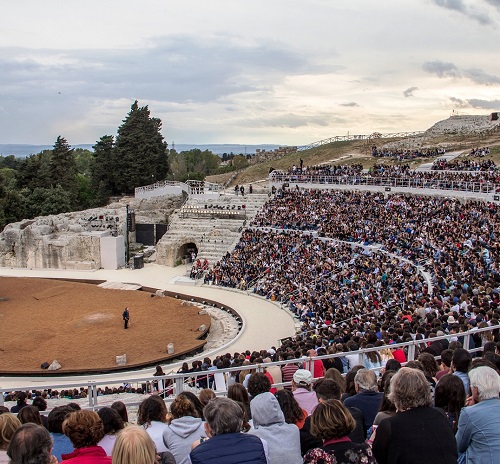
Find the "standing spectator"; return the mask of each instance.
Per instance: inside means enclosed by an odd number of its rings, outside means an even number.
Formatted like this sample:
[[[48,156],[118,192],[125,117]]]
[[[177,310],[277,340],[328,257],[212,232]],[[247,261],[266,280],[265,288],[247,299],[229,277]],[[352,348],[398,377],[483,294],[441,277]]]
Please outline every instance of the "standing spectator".
[[[14,434],[7,449],[7,454],[10,459],[9,464],[25,464],[29,463],[46,464],[53,464],[57,463],[57,459],[51,454],[52,446],[52,440],[49,433],[44,427],[31,423],[27,423],[18,428]]]
[[[377,378],[375,373],[367,369],[363,368],[358,371],[355,376],[354,381],[356,391],[356,395],[350,397],[345,399],[344,403],[346,407],[354,407],[362,411],[366,429],[367,430],[371,427],[381,405],[383,394],[378,391]]]
[[[193,464],[241,464],[245,463],[260,464],[269,464],[266,450],[267,446],[261,439],[253,435],[242,433],[243,419],[243,410],[236,402],[227,398],[218,397],[208,403],[204,410],[206,421],[205,430],[209,440],[205,439],[190,452],[190,459]]]
[[[458,422],[458,430],[456,436],[458,451],[463,454],[464,458],[462,462],[488,464],[498,463],[500,454],[500,402],[499,398],[500,388],[500,378],[495,370],[486,366],[480,366],[471,370],[469,374],[472,395],[467,401],[471,406],[463,408]]]
[[[306,411],[309,416],[318,403],[318,400],[315,393],[311,390],[313,379],[310,371],[303,369],[299,369],[293,374],[292,387],[292,392],[300,407]]]
[[[431,393],[429,384],[424,375],[420,370],[409,368],[401,368],[391,380],[389,398],[395,405],[398,412],[393,416],[382,420],[376,431],[373,446],[373,452],[378,464],[394,464],[398,463],[413,464],[456,464],[458,455],[454,435],[446,417],[443,412],[432,407]]]

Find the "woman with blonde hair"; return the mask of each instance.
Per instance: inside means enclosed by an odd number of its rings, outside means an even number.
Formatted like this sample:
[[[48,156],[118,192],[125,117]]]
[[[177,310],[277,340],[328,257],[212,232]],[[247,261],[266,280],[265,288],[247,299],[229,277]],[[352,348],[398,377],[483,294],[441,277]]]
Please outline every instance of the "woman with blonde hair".
[[[148,433],[141,426],[130,425],[123,429],[118,433],[112,455],[112,464],[158,464],[160,457],[157,453],[155,445]],[[164,452],[160,462],[166,464],[170,463],[175,464],[173,457],[170,452]]]
[[[14,414],[10,413],[4,413],[0,415],[0,464],[5,464],[9,462],[9,458],[6,451],[12,437],[17,429],[22,425],[18,418]]]

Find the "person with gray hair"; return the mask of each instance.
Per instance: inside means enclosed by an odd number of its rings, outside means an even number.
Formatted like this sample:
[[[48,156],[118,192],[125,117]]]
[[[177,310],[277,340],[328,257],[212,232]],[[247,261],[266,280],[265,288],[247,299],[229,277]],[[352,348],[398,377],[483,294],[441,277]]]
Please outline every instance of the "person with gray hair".
[[[344,403],[347,408],[358,408],[362,413],[366,429],[367,432],[372,425],[375,418],[379,410],[384,393],[378,392],[377,377],[374,371],[367,369],[360,369],[356,374],[354,381],[356,392],[356,394],[345,399]]]
[[[430,386],[423,372],[417,369],[403,367],[391,378],[389,400],[393,402],[397,410],[396,414],[381,421],[380,425],[376,429],[373,444],[373,452],[378,464],[394,464],[398,463],[413,464],[425,463],[430,464],[456,464],[458,455],[454,434],[446,416],[442,410],[432,407]]]
[[[461,454],[461,462],[470,463],[480,462],[485,464],[496,463],[500,462],[500,401],[499,397],[500,389],[500,377],[494,369],[486,366],[480,366],[469,370],[470,387],[472,394],[467,400],[468,407],[463,408],[459,419],[456,437],[458,449]]]
[[[9,464],[57,464],[57,458],[52,455],[52,449],[53,441],[48,431],[42,426],[37,425],[33,423],[27,423],[18,428],[11,439],[7,450],[7,454],[10,459]]]
[[[242,433],[243,419],[243,411],[238,403],[230,399],[222,397],[218,397],[209,401],[203,411],[205,419],[205,429],[208,439],[203,438],[197,446],[191,451],[190,456],[192,464],[237,464],[241,463],[256,464],[269,464],[267,445],[264,441],[256,436]]]

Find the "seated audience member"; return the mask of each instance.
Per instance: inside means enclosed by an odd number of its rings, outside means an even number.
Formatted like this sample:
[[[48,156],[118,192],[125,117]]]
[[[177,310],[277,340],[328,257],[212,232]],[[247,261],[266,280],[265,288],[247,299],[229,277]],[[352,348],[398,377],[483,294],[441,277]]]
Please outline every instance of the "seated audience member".
[[[318,355],[315,349],[311,349],[306,353],[310,360],[304,361],[304,369],[308,370],[312,373],[314,372],[313,378],[315,379],[323,377],[326,371],[325,367],[322,360],[317,359],[313,361],[311,358],[318,356]]]
[[[205,435],[204,425],[193,403],[185,396],[181,394],[175,398],[170,407],[169,423],[163,434],[163,441],[165,446],[173,455],[177,464],[188,464],[192,444]]]
[[[245,463],[260,464],[269,464],[266,450],[267,446],[261,439],[253,435],[242,433],[243,419],[243,410],[236,402],[227,398],[218,397],[208,403],[204,410],[204,414],[206,422],[205,429],[208,439],[203,441],[190,452],[190,459],[193,464],[241,464]]]
[[[13,414],[8,412],[0,415],[0,464],[8,464],[7,449],[9,444],[12,437],[17,429],[22,425],[18,418]]]
[[[51,454],[52,446],[52,440],[48,431],[42,426],[37,425],[33,423],[27,423],[18,428],[12,437],[9,445],[7,449],[7,454],[10,459],[9,464],[57,464],[57,459]]]
[[[440,364],[440,370],[441,371],[437,372],[436,377],[438,381],[445,375],[452,372],[451,371],[451,364],[453,355],[453,351],[449,349],[447,349],[442,351],[441,355]]]
[[[451,368],[454,375],[458,376],[464,384],[465,391],[466,395],[470,394],[468,371],[469,370],[472,358],[470,353],[466,350],[462,348],[457,348],[453,353]]]
[[[345,375],[345,392],[341,396],[341,401],[344,402],[346,398],[356,395],[356,389],[354,380],[356,375],[358,371],[365,367],[362,365],[356,365],[351,368]]]
[[[465,389],[464,388],[463,383],[459,377],[452,375],[445,375],[438,383],[435,390],[434,402],[435,408],[441,408],[445,413],[448,419],[454,433],[457,431],[459,417],[462,409],[465,405],[466,401]]]
[[[305,421],[308,416],[306,411],[301,408],[295,399],[292,392],[288,390],[279,390],[275,395],[277,400],[284,415],[285,421],[288,424],[293,424],[297,426],[300,430],[303,426]]]
[[[47,410],[47,403],[45,399],[41,396],[36,396],[33,400],[31,405],[36,407],[40,413]],[[43,426],[48,429],[48,419],[46,415],[44,415],[40,414]]]
[[[167,418],[167,409],[165,403],[162,398],[156,395],[152,395],[143,401],[140,405],[138,411],[138,418],[137,423],[145,429],[152,439],[158,452],[168,451],[163,441],[163,434],[169,425],[166,424]]]
[[[104,437],[99,441],[98,445],[102,447],[105,451],[108,456],[111,456],[112,454],[113,447],[116,441],[117,433],[125,427],[124,423],[117,411],[111,408],[107,407],[103,407],[97,411],[97,413],[101,419],[103,423],[104,431]]]
[[[334,462],[339,464],[370,463],[376,463],[371,450],[368,444],[364,443],[364,439],[361,443],[355,443],[350,440],[348,436],[354,429],[356,424],[352,416],[345,406],[338,400],[329,400],[318,404],[311,417],[311,433],[323,441],[321,447],[309,450],[304,457],[304,463],[321,464],[326,462]],[[335,457],[332,461],[330,456]]]
[[[378,392],[377,378],[375,372],[362,368],[356,374],[354,380],[356,391],[356,395],[350,397],[345,399],[344,403],[346,407],[353,407],[357,408],[362,412],[365,425],[367,431],[371,427],[376,416],[379,410],[383,395],[382,393]]]
[[[299,430],[297,426],[293,424],[287,424],[277,399],[271,392],[265,392],[260,394],[253,398],[250,404],[252,415],[253,427],[247,433],[257,436],[266,442],[268,446],[269,464],[302,464],[302,460],[300,450],[300,443]]]
[[[250,402],[250,398],[248,392],[244,386],[240,383],[236,383],[228,387],[227,398],[231,399],[244,405],[245,410],[247,419],[251,419]]]
[[[292,392],[299,406],[306,411],[309,416],[318,403],[318,401],[315,393],[311,390],[313,379],[311,372],[304,369],[299,369],[293,374],[292,387]]]
[[[375,438],[373,442],[373,452],[378,464],[394,464],[398,463],[413,464],[456,464],[458,455],[454,436],[446,416],[438,409],[432,407],[430,386],[423,373],[419,370],[405,367],[399,370],[391,380],[389,398],[394,403],[398,412],[393,416],[382,420],[375,433]]]
[[[324,378],[317,381],[313,388],[318,400],[319,404],[331,400],[340,400],[341,394],[341,390],[337,383],[333,380]],[[322,440],[311,434],[311,416],[308,415],[300,432],[301,446],[301,451],[303,455],[309,450],[313,448],[317,448],[322,446]],[[364,442],[366,434],[366,430],[362,413],[358,408],[353,407],[349,407],[348,410],[355,421],[355,426],[353,430],[349,435],[349,439],[356,443],[360,443]]]
[[[460,462],[488,464],[498,463],[500,454],[500,402],[499,398],[500,388],[500,377],[494,369],[486,366],[481,366],[472,369],[469,373],[472,396],[466,401],[472,405],[462,409],[458,422],[458,429],[456,436],[458,451],[462,453]]]
[[[263,373],[252,373],[248,379],[248,385],[247,389],[249,394],[252,399],[258,395],[267,392],[271,391],[271,382],[267,376]]]
[[[129,425],[129,421],[127,408],[125,404],[121,401],[116,401],[111,404],[111,408],[117,411],[123,421],[125,426]]]
[[[102,421],[96,412],[86,410],[72,411],[64,421],[62,428],[65,435],[69,437],[75,449],[72,453],[62,455],[62,460],[68,464],[81,464],[85,463],[102,464],[111,464],[111,457],[107,456],[103,448],[98,445],[99,441],[104,437],[104,429]]]
[[[345,379],[340,372],[340,371],[335,368],[331,368],[326,371],[325,376],[324,378],[334,380],[340,389],[341,395],[345,392],[346,388],[346,384]],[[340,358],[336,358],[334,359],[338,359]]]
[[[74,449],[70,439],[63,433],[62,428],[63,423],[66,418],[74,409],[66,405],[56,407],[51,410],[48,417],[48,429],[53,440],[53,448],[52,453],[60,462],[62,458],[62,455],[71,453]]]
[[[381,382],[381,386],[383,391],[383,395],[379,410],[374,420],[372,428],[376,428],[382,420],[395,415],[396,413],[396,407],[389,398],[390,390],[390,383],[392,379],[396,372],[392,371],[386,371],[382,377]]]
[[[17,415],[18,419],[20,420],[22,424],[33,423],[39,425],[43,425],[41,417],[39,411],[36,407],[31,405],[27,405],[21,409]]]
[[[16,393],[16,405],[12,406],[10,412],[14,413],[18,413],[21,409],[27,406],[27,395],[25,392],[21,391]]]
[[[200,401],[204,408],[204,406],[209,403],[208,402],[216,397],[215,393],[212,389],[208,388],[204,388],[199,392],[198,396]]]
[[[159,462],[154,443],[149,435],[142,427],[131,425],[123,429],[118,433],[113,450],[112,459],[112,464],[156,464]],[[175,460],[170,453],[164,451],[161,464],[176,464]],[[168,459],[164,456],[169,455]]]

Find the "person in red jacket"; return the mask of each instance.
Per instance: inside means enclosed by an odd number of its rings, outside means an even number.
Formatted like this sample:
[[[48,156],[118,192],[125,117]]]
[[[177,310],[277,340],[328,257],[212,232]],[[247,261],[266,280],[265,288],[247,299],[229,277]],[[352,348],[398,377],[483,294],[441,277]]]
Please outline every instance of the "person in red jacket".
[[[65,420],[62,427],[63,432],[71,441],[75,449],[72,453],[62,455],[62,459],[65,464],[112,464],[112,459],[106,453],[103,448],[96,444],[104,437],[104,427],[102,421],[96,412],[85,410],[78,410],[71,413]]]

